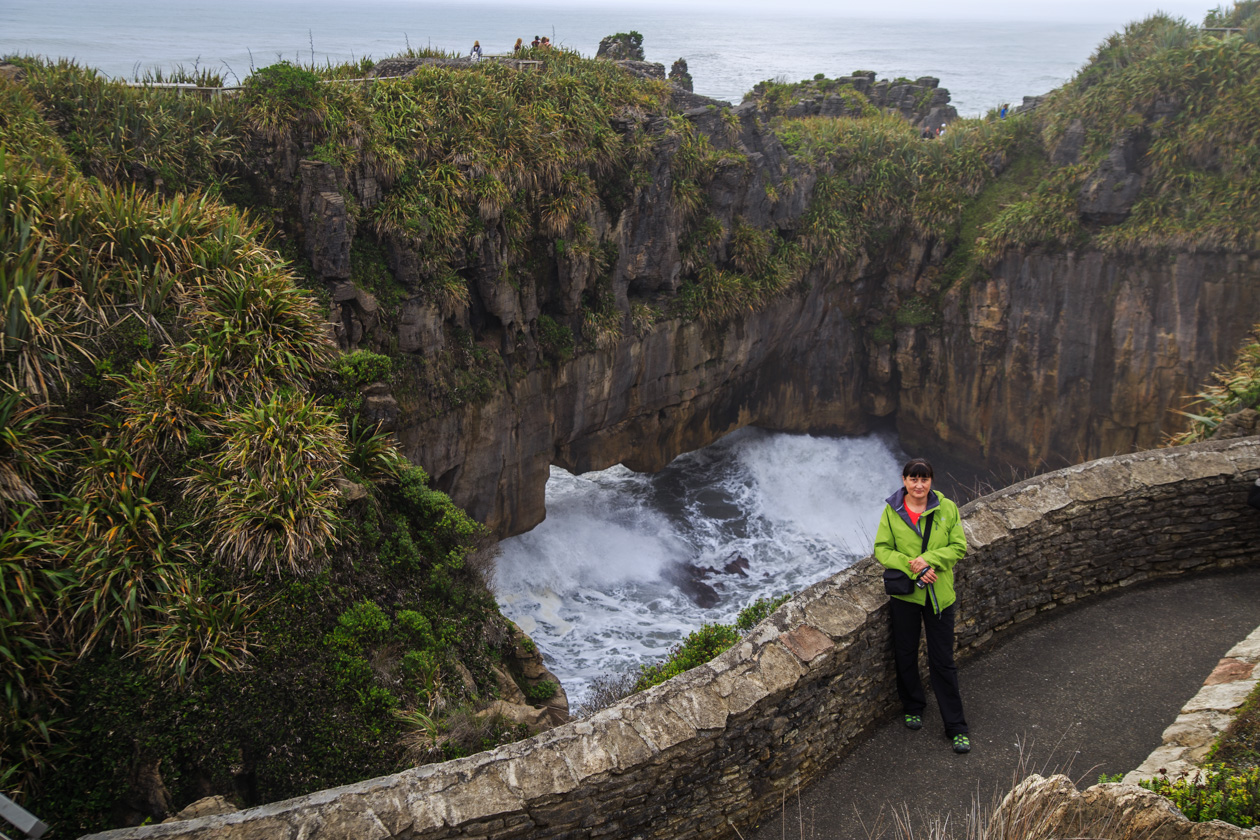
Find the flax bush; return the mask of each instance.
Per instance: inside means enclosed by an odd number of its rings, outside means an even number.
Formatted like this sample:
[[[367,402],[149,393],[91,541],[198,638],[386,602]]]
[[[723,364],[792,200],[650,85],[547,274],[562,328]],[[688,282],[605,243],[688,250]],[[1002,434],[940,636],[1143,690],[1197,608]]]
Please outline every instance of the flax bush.
[[[340,490],[335,486],[346,464],[345,432],[331,412],[303,396],[278,394],[257,405],[248,405],[224,416],[221,422],[223,443],[220,449],[196,467],[187,484],[201,516],[211,527],[209,550],[224,564],[249,570],[308,574],[322,567],[338,540]]]
[[[1256,326],[1240,349],[1233,362],[1214,372],[1210,382],[1189,400],[1189,410],[1179,412],[1190,420],[1186,430],[1170,438],[1170,444],[1177,445],[1208,439],[1225,417],[1242,409],[1260,409],[1260,326]]]

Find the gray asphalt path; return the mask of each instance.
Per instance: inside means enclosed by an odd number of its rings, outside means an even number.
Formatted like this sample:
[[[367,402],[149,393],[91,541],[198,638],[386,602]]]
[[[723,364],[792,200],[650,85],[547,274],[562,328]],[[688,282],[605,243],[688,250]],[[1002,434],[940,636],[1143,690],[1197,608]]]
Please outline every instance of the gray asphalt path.
[[[972,753],[960,756],[952,753],[931,698],[920,732],[904,729],[899,716],[876,729],[828,773],[753,830],[742,829],[745,840],[868,840],[882,834],[892,837],[891,812],[908,813],[917,838],[928,821],[947,818],[958,828],[974,801],[987,805],[1026,772],[1066,772],[1082,787],[1095,783],[1100,773],[1128,772],[1146,759],[1184,703],[1196,693],[1221,656],[1260,624],[1260,568],[1253,571],[1199,577],[1126,589],[1085,604],[1047,614],[1010,633],[999,645],[960,665],[960,683],[971,733]]]

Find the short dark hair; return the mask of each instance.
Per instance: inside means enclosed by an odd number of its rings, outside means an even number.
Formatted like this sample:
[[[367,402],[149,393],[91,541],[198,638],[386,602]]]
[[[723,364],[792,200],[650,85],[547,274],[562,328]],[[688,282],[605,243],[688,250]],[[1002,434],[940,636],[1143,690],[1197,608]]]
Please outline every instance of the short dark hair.
[[[925,459],[917,458],[909,461],[903,466],[903,478],[910,477],[922,477],[933,478],[933,470],[931,464]]]

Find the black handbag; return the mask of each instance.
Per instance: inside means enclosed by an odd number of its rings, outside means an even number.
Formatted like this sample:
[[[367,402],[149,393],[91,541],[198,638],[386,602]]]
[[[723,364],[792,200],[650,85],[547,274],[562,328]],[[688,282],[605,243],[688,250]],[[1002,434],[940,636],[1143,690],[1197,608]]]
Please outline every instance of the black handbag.
[[[889,596],[897,595],[902,596],[911,594],[915,588],[914,580],[908,575],[900,570],[890,569],[884,569],[883,578],[885,591]],[[920,554],[926,553],[930,534],[935,517],[929,517],[923,531],[922,545]]]

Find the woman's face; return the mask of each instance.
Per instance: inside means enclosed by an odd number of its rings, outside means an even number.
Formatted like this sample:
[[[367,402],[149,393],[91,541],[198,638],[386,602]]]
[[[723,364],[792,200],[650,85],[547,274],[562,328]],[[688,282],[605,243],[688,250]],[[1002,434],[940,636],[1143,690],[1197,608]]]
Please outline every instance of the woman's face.
[[[921,503],[925,501],[931,488],[932,480],[930,477],[922,476],[908,476],[902,478],[908,497],[917,503]]]

